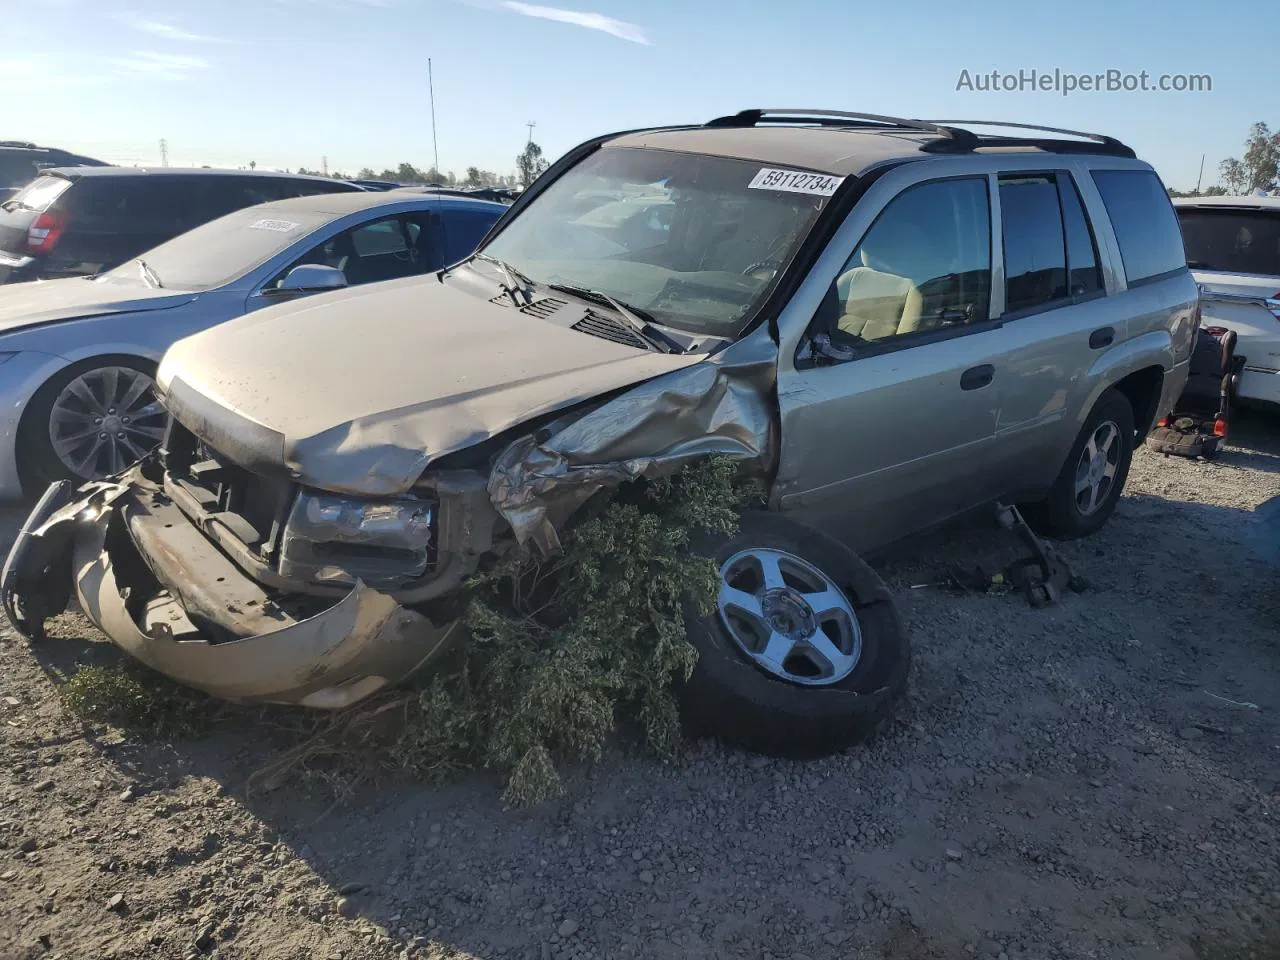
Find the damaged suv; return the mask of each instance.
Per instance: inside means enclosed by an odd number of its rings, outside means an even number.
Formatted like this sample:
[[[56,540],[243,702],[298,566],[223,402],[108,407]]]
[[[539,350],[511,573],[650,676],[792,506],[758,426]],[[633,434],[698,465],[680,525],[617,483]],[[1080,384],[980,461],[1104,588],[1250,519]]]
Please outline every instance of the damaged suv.
[[[222,697],[339,709],[432,664],[446,647],[464,583],[477,568],[519,545],[549,554],[588,500],[718,454],[735,459],[768,490],[766,508],[744,515],[738,534],[706,546],[722,576],[716,612],[689,624],[700,661],[685,691],[688,708],[726,741],[781,753],[840,747],[866,731],[905,684],[909,651],[886,587],[857,555],[1000,498],[1034,505],[1041,528],[1062,538],[1090,534],[1109,518],[1123,486],[1135,443],[1181,392],[1200,313],[1173,211],[1156,173],[1113,138],[1037,128],[1033,135],[981,135],[955,125],[850,113],[752,110],[701,125],[602,136],[569,152],[516,201],[471,258],[441,272],[265,309],[178,342],[164,356],[156,381],[170,420],[160,452],[113,480],[51,487],[29,518],[6,564],[1,588],[10,619],[30,638],[75,595],[88,617],[122,648],[169,677]]]

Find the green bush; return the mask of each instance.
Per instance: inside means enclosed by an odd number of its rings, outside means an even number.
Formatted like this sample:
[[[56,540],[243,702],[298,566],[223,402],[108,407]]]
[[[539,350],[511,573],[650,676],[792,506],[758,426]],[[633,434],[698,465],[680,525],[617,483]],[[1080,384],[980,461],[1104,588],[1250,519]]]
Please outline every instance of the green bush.
[[[82,666],[58,688],[59,697],[70,712],[86,722],[110,725],[149,738],[177,738],[195,736],[206,728],[217,708],[217,703],[193,691],[176,686],[155,673],[130,664],[125,666]]]
[[[691,539],[698,531],[732,534],[737,528],[739,505],[746,493],[735,488],[736,464],[726,458],[714,458],[669,478],[647,483],[630,502],[620,500],[564,534],[562,555],[542,563],[520,554],[475,584],[465,620],[471,634],[458,671],[437,675],[422,688],[393,752],[398,764],[418,774],[435,776],[463,768],[496,768],[509,775],[504,799],[515,805],[533,804],[561,792],[557,760],[597,760],[623,713],[635,716],[646,748],[661,759],[676,756],[682,740],[672,684],[687,679],[696,662],[696,653],[685,637],[685,610],[711,611],[719,582],[713,562],[690,551]]]

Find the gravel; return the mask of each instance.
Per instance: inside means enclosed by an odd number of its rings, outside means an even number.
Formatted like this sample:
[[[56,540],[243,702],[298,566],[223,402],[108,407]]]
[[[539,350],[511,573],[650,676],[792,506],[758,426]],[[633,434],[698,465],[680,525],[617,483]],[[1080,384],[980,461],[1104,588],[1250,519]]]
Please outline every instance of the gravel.
[[[1138,455],[1115,520],[1099,535],[1061,548],[1093,588],[1042,611],[1013,596],[962,596],[912,585],[933,582],[946,563],[999,563],[1009,556],[1007,535],[977,522],[921,539],[881,563],[915,641],[916,665],[907,702],[876,742],[845,755],[802,764],[739,755],[702,742],[674,766],[616,754],[574,773],[565,799],[528,812],[503,811],[495,778],[481,774],[438,789],[392,781],[362,790],[342,808],[322,789],[301,784],[250,797],[245,780],[280,748],[245,719],[229,720],[199,741],[144,743],[81,728],[59,709],[47,672],[117,656],[76,614],[51,622],[51,641],[34,652],[6,629],[0,639],[0,957],[301,958],[775,958],[912,960],[977,957],[1011,960],[1227,958],[1267,949],[1266,926],[1280,916],[1280,684],[1277,679],[1280,608],[1280,421],[1252,416],[1215,464]],[[11,538],[21,511],[9,510],[0,543]]]

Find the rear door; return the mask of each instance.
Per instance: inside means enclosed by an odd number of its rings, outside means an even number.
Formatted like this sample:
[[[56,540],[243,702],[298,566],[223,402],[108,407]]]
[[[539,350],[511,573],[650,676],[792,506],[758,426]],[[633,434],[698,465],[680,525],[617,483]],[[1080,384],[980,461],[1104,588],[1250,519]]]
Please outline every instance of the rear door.
[[[1002,172],[995,178],[1001,227],[1004,286],[1000,316],[1006,350],[993,465],[1015,484],[1000,495],[1036,494],[1052,483],[1078,430],[1076,414],[1090,390],[1086,375],[1103,349],[1125,338],[1125,330],[1115,330],[1114,312],[1107,302],[1097,238],[1085,210],[1077,178],[1069,168]]]
[[[1270,208],[1207,205],[1201,206],[1181,206],[1177,208],[1189,266],[1204,289],[1202,327],[1221,326],[1237,331],[1238,339],[1236,354],[1246,361],[1239,394],[1246,398],[1280,403],[1280,206]]]

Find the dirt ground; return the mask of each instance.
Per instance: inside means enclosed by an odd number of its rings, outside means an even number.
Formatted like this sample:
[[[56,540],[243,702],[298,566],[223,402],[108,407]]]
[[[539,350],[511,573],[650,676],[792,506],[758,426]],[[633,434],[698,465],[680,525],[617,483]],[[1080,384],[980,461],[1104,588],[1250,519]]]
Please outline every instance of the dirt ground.
[[[963,596],[924,587],[947,561],[969,564],[1002,556],[1006,535],[974,523],[907,546],[881,567],[900,600],[917,652],[908,701],[880,740],[845,755],[807,764],[770,761],[699,744],[679,766],[619,755],[574,775],[566,799],[522,814],[502,810],[497,779],[482,774],[442,788],[392,782],[364,790],[338,810],[324,790],[297,786],[248,797],[245,782],[279,747],[249,720],[229,720],[201,739],[151,744],[89,733],[60,710],[47,669],[112,660],[114,651],[70,613],[38,653],[5,629],[0,642],[0,958],[525,958],[863,958],[1134,958],[1138,960],[1280,957],[1280,835],[1280,419],[1252,416],[1216,464],[1139,455],[1115,519],[1100,535],[1063,550],[1093,589],[1050,610],[1033,610],[1017,597]],[[20,513],[8,510],[0,540],[7,547]]]

